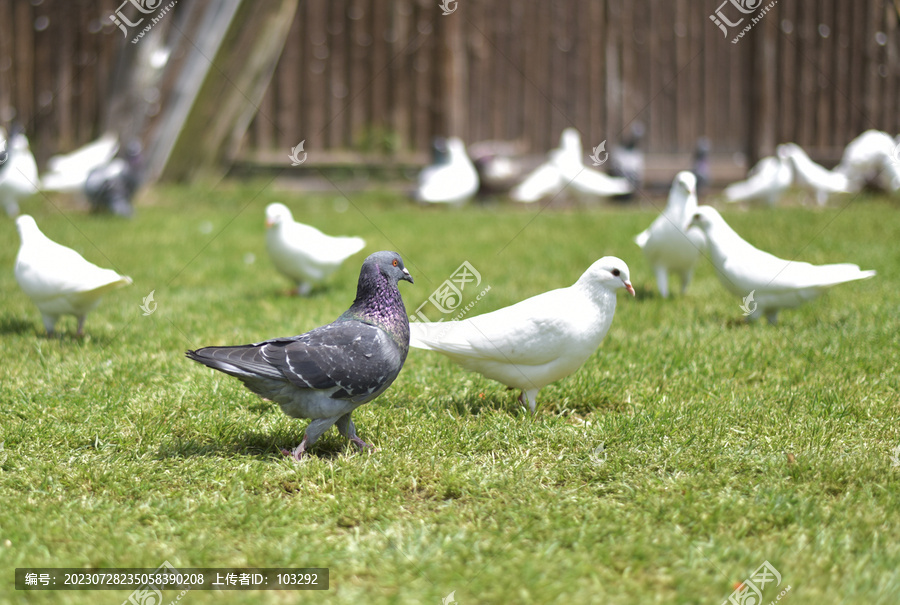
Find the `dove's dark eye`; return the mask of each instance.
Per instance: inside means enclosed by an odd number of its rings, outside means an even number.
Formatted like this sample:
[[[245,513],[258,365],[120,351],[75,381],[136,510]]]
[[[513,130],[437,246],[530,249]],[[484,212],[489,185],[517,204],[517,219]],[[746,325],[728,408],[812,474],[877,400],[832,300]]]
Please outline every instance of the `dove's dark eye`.
[[[617,277],[620,276],[620,270],[618,269],[613,269],[612,272],[613,275]]]
[[[392,265],[395,267],[399,266],[397,265],[399,264],[397,259],[395,259],[392,261]]]

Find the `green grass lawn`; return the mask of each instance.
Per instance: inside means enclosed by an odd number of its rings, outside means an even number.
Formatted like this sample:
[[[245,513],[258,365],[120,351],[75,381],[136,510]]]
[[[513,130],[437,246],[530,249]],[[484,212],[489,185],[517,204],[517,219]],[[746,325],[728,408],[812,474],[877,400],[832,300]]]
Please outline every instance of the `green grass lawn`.
[[[12,221],[1,221],[0,400],[0,603],[121,603],[129,592],[21,592],[12,585],[16,567],[156,567],[166,560],[177,567],[329,567],[329,592],[190,592],[179,603],[439,603],[453,591],[457,603],[721,603],[766,560],[780,572],[782,583],[765,589],[764,604],[790,586],[780,603],[895,603],[900,585],[900,466],[892,463],[892,450],[899,445],[900,223],[897,202],[868,196],[834,208],[725,209],[725,220],[754,244],[780,256],[820,263],[849,261],[879,272],[875,279],[840,286],[812,304],[782,313],[779,326],[743,324],[739,300],[726,292],[704,260],[686,297],[665,301],[656,296],[652,273],[632,238],[652,221],[656,211],[614,207],[560,210],[490,205],[459,210],[415,208],[391,194],[310,195],[274,192],[263,182],[151,190],[133,222],[61,211],[38,197],[22,205],[48,236],[132,277],[135,285],[109,295],[87,319],[85,339],[75,339],[75,318],[60,321],[61,339],[44,339],[39,314],[14,281],[12,269],[19,242]],[[299,444],[307,421],[291,419],[231,378],[184,359],[184,349],[298,334],[333,320],[354,298],[359,266],[367,252],[397,249],[417,282],[399,286],[411,312],[464,261],[471,262],[491,289],[470,314],[494,310],[540,292],[571,284],[595,259],[612,253],[629,263],[637,298],[620,291],[616,318],[604,343],[579,372],[540,391],[536,418],[522,412],[514,392],[426,351],[412,350],[397,381],[383,396],[353,414],[360,436],[379,450],[361,455],[331,430],[298,465],[277,450]],[[296,217],[331,233],[362,235],[369,245],[309,299],[291,298],[264,251],[263,208],[273,200],[289,204]],[[146,317],[138,306],[152,289],[158,308]]]

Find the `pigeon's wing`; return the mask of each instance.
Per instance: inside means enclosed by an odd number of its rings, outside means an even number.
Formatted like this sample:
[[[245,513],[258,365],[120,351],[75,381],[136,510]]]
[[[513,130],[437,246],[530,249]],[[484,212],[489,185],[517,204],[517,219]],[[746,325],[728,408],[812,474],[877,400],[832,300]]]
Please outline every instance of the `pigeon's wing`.
[[[512,190],[510,194],[513,199],[520,202],[534,202],[548,195],[555,194],[561,189],[563,185],[560,173],[558,169],[552,162],[546,162],[532,172],[518,185]]]
[[[571,298],[568,294],[569,287],[541,294],[506,308],[465,320],[434,323],[415,322],[410,325],[412,346],[441,352],[453,358],[490,361],[523,365],[540,365],[554,360],[570,345],[573,334],[573,321],[579,313],[571,308]]]
[[[240,378],[246,382],[256,379],[285,379],[298,388],[320,390],[337,389],[331,396],[336,399],[350,399],[357,402],[368,400],[383,391],[399,373],[403,360],[398,347],[382,329],[359,322],[347,321],[333,323],[296,337],[270,340],[251,345],[232,347],[209,347],[188,353],[189,357],[214,368]]]

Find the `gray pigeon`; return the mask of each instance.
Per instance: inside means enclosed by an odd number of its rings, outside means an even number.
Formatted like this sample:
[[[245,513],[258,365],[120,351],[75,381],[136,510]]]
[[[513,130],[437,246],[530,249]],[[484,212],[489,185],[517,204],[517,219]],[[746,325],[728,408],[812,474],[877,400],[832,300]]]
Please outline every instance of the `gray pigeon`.
[[[414,281],[396,252],[382,251],[370,255],[362,264],[356,298],[351,307],[332,323],[298,336],[273,339],[248,345],[204,348],[185,352],[189,358],[238,378],[253,392],[280,405],[283,412],[292,417],[311,419],[302,441],[292,452],[281,450],[300,461],[305,451],[328,429],[336,423],[340,433],[362,449],[370,446],[357,436],[351,413],[358,407],[377,397],[389,387],[399,374],[409,350],[409,323],[398,287],[399,280]]]

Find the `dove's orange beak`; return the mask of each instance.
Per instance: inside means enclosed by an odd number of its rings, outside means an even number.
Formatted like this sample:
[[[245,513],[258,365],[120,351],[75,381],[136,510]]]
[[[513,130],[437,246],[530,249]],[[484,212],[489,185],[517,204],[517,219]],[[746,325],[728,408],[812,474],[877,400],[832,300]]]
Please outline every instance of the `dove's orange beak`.
[[[635,295],[635,291],[630,281],[627,281],[623,283],[625,283],[625,287],[628,292],[634,297]]]
[[[273,220],[267,218],[265,222],[265,225],[267,229],[272,227],[275,224]]]

